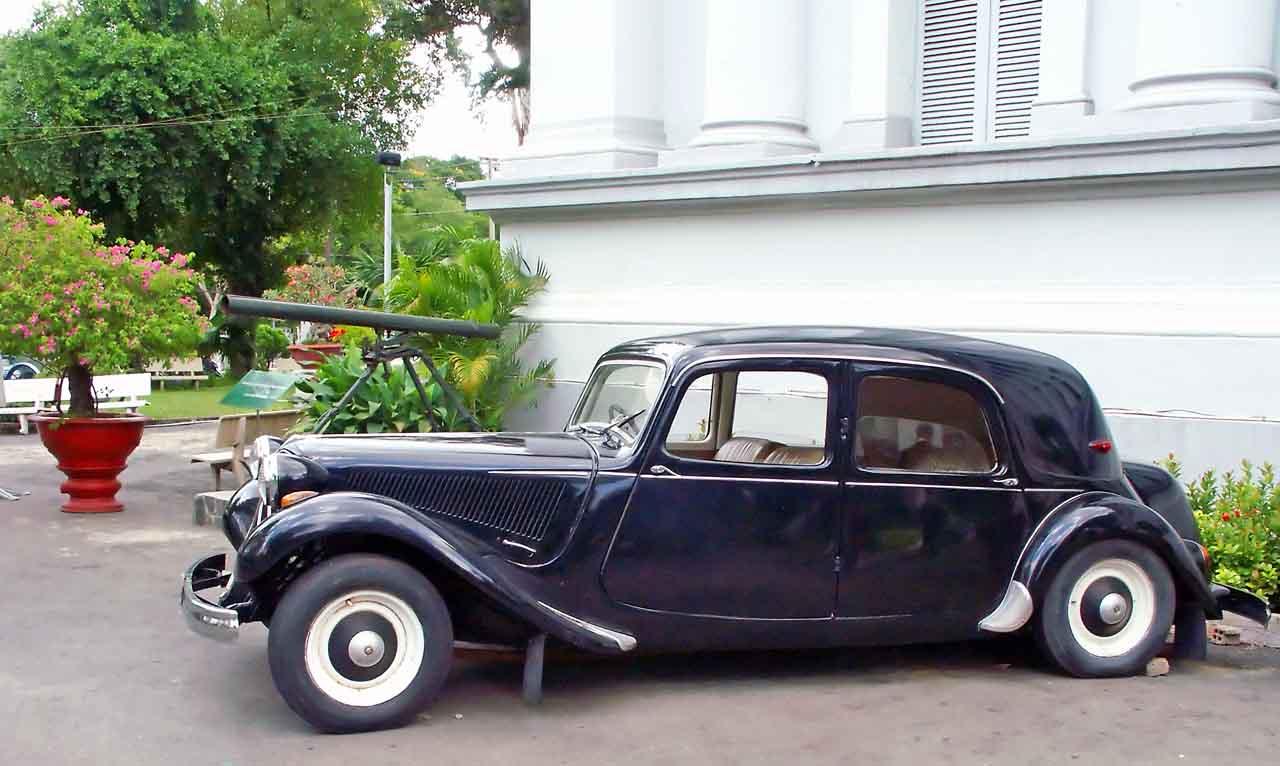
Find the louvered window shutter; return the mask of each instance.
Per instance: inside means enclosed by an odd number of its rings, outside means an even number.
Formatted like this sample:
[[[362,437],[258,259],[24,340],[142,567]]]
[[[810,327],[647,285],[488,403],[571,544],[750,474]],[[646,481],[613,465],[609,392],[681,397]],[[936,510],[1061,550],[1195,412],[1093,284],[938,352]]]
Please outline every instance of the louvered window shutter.
[[[990,121],[992,139],[1027,136],[1030,132],[1031,105],[1038,91],[1042,10],[1042,0],[994,0],[999,3],[996,10],[993,59],[991,68],[994,73],[990,99],[991,110]]]
[[[984,58],[978,46],[983,7],[979,0],[924,0],[921,21],[919,99],[919,140],[922,145],[974,141],[979,128],[978,119],[981,113],[978,107],[980,60]]]
[[[920,39],[918,140],[921,145],[995,140],[1029,135],[1031,104],[1037,91],[1042,0],[921,0]]]

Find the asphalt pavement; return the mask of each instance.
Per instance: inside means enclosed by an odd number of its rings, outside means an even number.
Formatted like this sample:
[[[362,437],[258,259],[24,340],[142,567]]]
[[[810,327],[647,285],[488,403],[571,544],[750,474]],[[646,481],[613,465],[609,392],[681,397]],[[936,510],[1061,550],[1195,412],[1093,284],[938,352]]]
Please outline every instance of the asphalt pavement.
[[[266,663],[266,630],[250,625],[236,644],[218,645],[188,632],[178,612],[179,577],[188,562],[226,547],[218,531],[191,525],[191,496],[213,485],[206,467],[186,463],[185,454],[210,448],[214,428],[209,425],[149,429],[123,478],[125,513],[76,517],[58,512],[60,476],[36,436],[0,435],[0,487],[31,491],[18,502],[0,502],[0,758],[3,764],[509,764],[1049,763],[1268,763],[1280,757],[1280,651],[1212,646],[1208,663],[1175,662],[1169,676],[1087,681],[1065,678],[1044,667],[1025,643],[1009,640],[888,649],[601,659],[558,655],[547,664],[545,702],[530,708],[520,700],[520,665],[513,657],[459,657],[441,699],[413,725],[396,731],[344,736],[316,735],[283,704],[272,685]]]

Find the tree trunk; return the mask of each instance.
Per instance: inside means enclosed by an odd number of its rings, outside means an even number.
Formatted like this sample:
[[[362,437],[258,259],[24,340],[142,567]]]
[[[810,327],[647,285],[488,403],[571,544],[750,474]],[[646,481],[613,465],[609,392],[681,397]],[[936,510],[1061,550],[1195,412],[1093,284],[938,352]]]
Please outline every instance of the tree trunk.
[[[68,414],[75,417],[93,417],[96,413],[96,403],[93,397],[92,388],[92,375],[88,367],[80,364],[76,364],[67,368],[65,372],[66,379],[69,386],[69,407]]]

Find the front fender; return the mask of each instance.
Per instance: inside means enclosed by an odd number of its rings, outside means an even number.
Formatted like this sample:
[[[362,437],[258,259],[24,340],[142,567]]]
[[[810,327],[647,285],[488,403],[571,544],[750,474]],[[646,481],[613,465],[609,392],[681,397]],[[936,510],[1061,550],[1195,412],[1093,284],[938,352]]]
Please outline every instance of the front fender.
[[[1089,492],[1071,499],[1051,511],[1032,534],[1015,569],[1014,578],[1035,595],[1042,593],[1057,570],[1073,553],[1092,543],[1109,539],[1129,539],[1147,546],[1160,556],[1168,566],[1184,602],[1199,604],[1210,619],[1220,619],[1221,613],[1208,581],[1181,535],[1160,514],[1135,500],[1104,492]]]
[[[423,553],[538,630],[584,649],[615,653],[634,649],[635,641],[631,635],[561,611],[548,603],[555,597],[542,578],[505,560],[483,541],[414,508],[382,496],[350,492],[334,492],[306,500],[293,509],[273,515],[249,533],[237,552],[235,580],[251,585],[305,545],[325,539],[348,536],[372,537],[394,540]]]

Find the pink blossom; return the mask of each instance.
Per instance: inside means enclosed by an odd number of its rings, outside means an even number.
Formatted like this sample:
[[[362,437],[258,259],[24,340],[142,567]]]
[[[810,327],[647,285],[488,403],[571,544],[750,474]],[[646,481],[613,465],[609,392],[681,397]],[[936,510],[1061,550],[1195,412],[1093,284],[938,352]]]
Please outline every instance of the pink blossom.
[[[31,336],[31,332],[26,324],[18,324],[13,331],[14,334],[21,334],[24,338],[28,338]]]
[[[29,200],[29,205],[36,209],[40,209],[44,207],[44,203],[38,199]]]
[[[157,254],[161,256],[165,256],[169,253],[168,249],[164,246],[158,246],[154,248],[154,249]]]
[[[56,196],[49,202],[55,209],[69,206],[71,201],[66,198],[61,196]]]
[[[55,217],[51,216],[45,216],[43,219],[46,224],[50,226],[54,226],[58,225],[58,221]]]
[[[81,208],[77,208],[77,212],[76,210],[78,216],[84,216],[88,215],[88,211],[85,210]]]
[[[185,267],[189,262],[189,257],[181,253],[176,253],[171,260],[174,267],[181,268]]]
[[[9,195],[5,195],[2,197],[0,197],[0,203],[1,203],[7,206],[13,206],[13,200]]]

